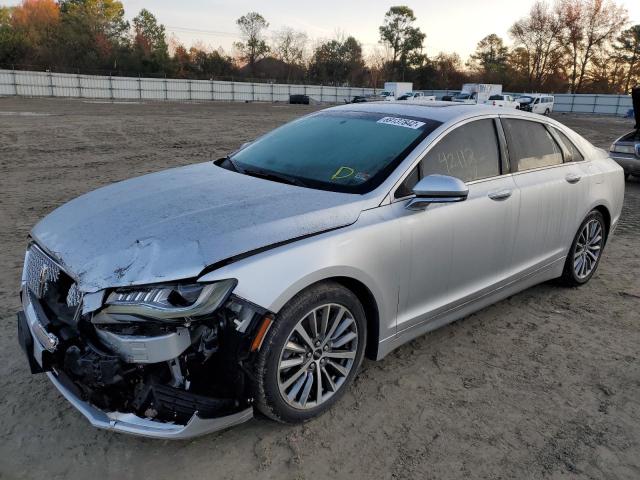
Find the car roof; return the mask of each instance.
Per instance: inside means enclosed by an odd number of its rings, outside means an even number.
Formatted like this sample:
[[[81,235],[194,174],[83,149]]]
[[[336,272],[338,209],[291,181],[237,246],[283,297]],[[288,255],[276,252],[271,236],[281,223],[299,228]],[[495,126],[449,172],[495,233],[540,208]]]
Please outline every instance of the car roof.
[[[347,104],[329,108],[328,110],[337,111],[344,111],[367,112],[410,117],[433,120],[445,123],[452,121],[457,121],[473,117],[485,115],[507,114],[540,120],[539,115],[514,109],[507,112],[491,106],[472,104],[468,104],[444,101],[433,101],[426,104],[416,104],[401,102],[390,102],[373,102],[353,104]]]

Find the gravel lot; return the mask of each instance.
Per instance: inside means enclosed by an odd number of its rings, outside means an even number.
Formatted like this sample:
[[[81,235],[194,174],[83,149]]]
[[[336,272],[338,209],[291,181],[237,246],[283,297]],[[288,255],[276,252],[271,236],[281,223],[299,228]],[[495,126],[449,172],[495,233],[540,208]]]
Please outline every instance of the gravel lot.
[[[191,441],[177,442],[147,440],[96,430],[58,394],[43,375],[32,376],[16,340],[17,293],[27,233],[34,223],[58,205],[82,193],[128,177],[219,157],[250,138],[318,107],[259,104],[118,104],[42,99],[0,98],[0,268],[0,478],[142,478],[419,478],[424,479],[475,478],[508,479],[543,478],[640,478],[640,179],[628,181],[623,221],[606,251],[597,276],[583,289],[567,289],[544,283],[402,347],[381,362],[366,361],[353,387],[333,411],[303,426],[284,426],[260,418],[231,430]],[[584,116],[556,116],[603,148],[633,125],[631,120]]]

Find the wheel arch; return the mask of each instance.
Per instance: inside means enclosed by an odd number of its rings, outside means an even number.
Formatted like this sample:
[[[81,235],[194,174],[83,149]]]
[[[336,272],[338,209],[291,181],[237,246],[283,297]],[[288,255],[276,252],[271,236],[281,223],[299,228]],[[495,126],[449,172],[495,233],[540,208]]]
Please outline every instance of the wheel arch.
[[[306,291],[324,283],[333,282],[337,283],[352,292],[358,299],[363,307],[367,324],[367,335],[365,353],[366,357],[373,360],[377,360],[380,332],[380,314],[379,307],[374,294],[367,285],[360,280],[353,277],[340,275],[326,277],[306,285],[290,297],[288,301]]]
[[[606,231],[605,242],[607,241],[611,227],[612,218],[609,210],[604,204],[600,204],[591,209],[597,211],[603,215],[605,222],[605,227]]]
[[[339,276],[326,279],[325,281],[335,281],[354,293],[358,298],[362,305],[365,311],[365,316],[367,323],[367,342],[365,352],[366,357],[373,360],[377,359],[379,340],[380,320],[378,306],[375,297],[369,288],[362,282],[354,278],[350,277]]]

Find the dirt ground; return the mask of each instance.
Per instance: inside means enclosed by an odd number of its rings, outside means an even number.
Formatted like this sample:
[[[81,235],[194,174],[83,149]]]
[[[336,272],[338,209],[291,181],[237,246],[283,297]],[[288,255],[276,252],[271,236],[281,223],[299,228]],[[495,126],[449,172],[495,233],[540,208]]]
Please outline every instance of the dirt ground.
[[[363,370],[346,396],[331,412],[303,426],[284,426],[260,418],[233,429],[190,441],[175,442],[144,439],[96,430],[43,377],[31,375],[16,339],[17,292],[27,234],[34,223],[58,205],[82,193],[127,177],[218,157],[259,134],[317,107],[258,104],[115,104],[65,100],[0,98],[0,455],[0,478],[66,479],[71,478],[130,479],[324,478],[517,479],[541,478],[640,479],[640,179],[628,181],[623,223],[606,249],[598,274],[584,288],[568,289],[549,284],[537,286],[402,347],[381,362],[365,361]],[[602,148],[631,127],[631,120],[601,117],[556,115]]]

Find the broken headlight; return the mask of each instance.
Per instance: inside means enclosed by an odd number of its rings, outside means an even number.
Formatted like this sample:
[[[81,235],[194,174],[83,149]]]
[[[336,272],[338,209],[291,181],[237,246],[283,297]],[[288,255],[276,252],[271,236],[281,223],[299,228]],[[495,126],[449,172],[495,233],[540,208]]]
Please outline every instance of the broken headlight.
[[[158,285],[115,290],[110,294],[105,302],[107,306],[106,312],[110,314],[119,314],[139,316],[159,320],[173,321],[186,318],[191,319],[208,315],[223,305],[237,284],[237,279],[227,279],[211,283],[201,283],[170,285]]]

